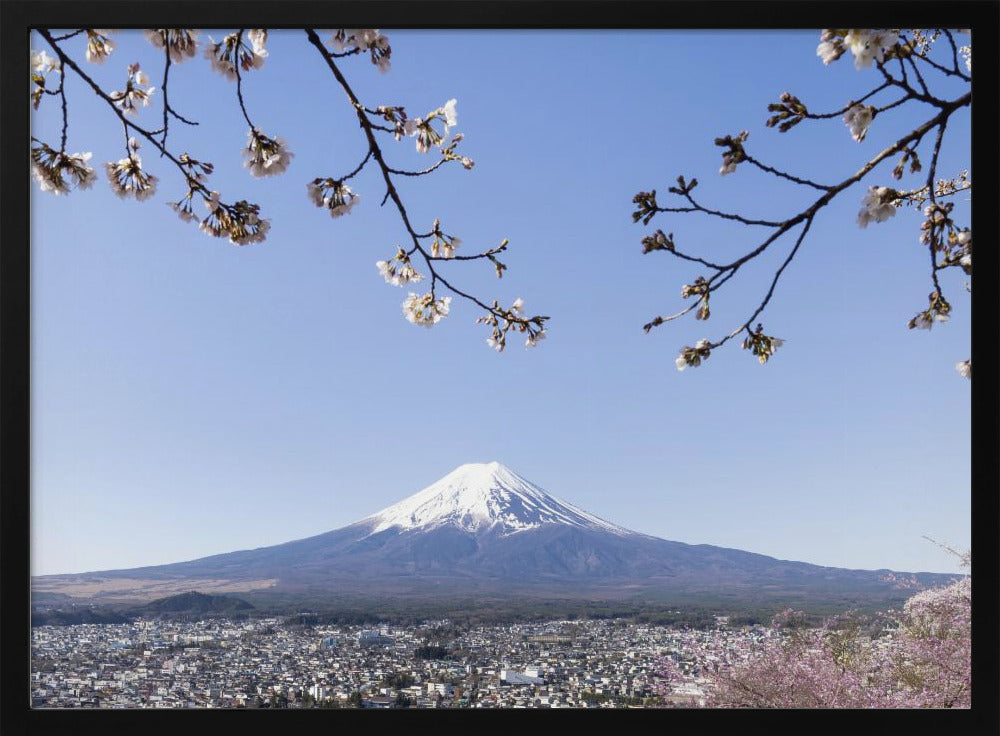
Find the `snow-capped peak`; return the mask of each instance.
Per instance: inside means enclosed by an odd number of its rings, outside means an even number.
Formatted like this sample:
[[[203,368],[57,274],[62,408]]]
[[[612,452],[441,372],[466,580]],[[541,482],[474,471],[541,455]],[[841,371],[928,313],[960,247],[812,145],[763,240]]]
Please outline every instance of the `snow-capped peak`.
[[[392,528],[403,530],[426,529],[449,525],[473,532],[493,530],[508,534],[536,528],[548,524],[560,524],[605,531],[621,535],[633,535],[635,533],[605,521],[564,501],[560,501],[498,462],[464,464],[425,489],[363,520],[371,524],[371,534]]]

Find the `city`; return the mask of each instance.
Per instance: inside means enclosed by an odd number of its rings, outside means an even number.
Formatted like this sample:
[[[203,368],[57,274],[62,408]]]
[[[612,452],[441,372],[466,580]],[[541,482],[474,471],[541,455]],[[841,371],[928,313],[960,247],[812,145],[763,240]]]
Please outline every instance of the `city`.
[[[722,616],[713,630],[698,630],[636,624],[617,620],[460,627],[447,620],[428,621],[417,627],[302,626],[273,618],[241,620],[217,619],[178,623],[144,619],[128,624],[92,624],[35,627],[32,637],[31,703],[35,708],[238,708],[273,707],[462,708],[690,707],[703,704],[708,681],[701,674],[710,663],[690,652],[718,651],[745,652],[774,632],[762,626],[730,628]],[[672,657],[683,677],[667,682],[660,676],[664,659]]]

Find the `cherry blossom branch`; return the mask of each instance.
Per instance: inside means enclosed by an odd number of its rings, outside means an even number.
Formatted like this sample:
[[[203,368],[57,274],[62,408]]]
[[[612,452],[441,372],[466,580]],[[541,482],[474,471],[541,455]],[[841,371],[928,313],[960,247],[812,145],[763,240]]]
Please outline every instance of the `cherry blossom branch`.
[[[56,41],[60,41],[67,40],[85,32],[86,29],[80,29],[67,33],[54,39]]]
[[[165,42],[164,46],[165,64],[161,86],[161,91],[163,99],[163,114],[162,143],[165,147],[167,141],[169,121],[168,115],[171,115],[180,121],[191,126],[196,126],[200,123],[189,120],[177,113],[169,103],[168,96],[168,81],[169,73],[172,63],[171,52],[169,47]]]
[[[242,75],[240,69],[241,65],[238,58],[233,66],[236,78],[236,89],[239,106],[246,122],[251,129],[255,129],[256,127],[251,120],[247,111],[242,91]],[[239,29],[237,36],[236,47],[238,50],[242,43],[243,34],[245,29]]]
[[[901,63],[904,80],[892,77],[880,58],[874,60],[885,81],[856,102],[852,101],[841,111],[856,140],[862,140],[874,115],[899,106],[910,100],[918,100],[938,107],[935,115],[868,160],[857,172],[834,185],[820,184],[761,163],[747,153],[744,145],[749,133],[715,139],[715,144],[724,148],[722,175],[732,173],[740,163],[747,162],[761,171],[795,184],[820,190],[824,193],[802,211],[782,221],[757,220],[708,208],[696,201],[691,193],[699,182],[678,177],[677,186],[668,188],[670,192],[686,201],[691,206],[663,207],[656,201],[656,192],[640,192],[633,200],[637,207],[632,216],[634,221],[648,224],[657,214],[698,212],[747,225],[770,227],[773,231],[758,246],[728,264],[715,264],[677,249],[672,232],[668,237],[660,230],[642,239],[644,253],[663,250],[678,258],[707,266],[713,272],[682,288],[682,298],[696,297],[691,305],[669,316],[657,316],[642,327],[645,331],[688,314],[697,308],[696,319],[708,320],[710,297],[735,275],[742,265],[760,256],[783,235],[801,224],[802,229],[774,274],[763,297],[747,319],[718,341],[701,340],[693,347],[684,346],[677,361],[678,369],[700,364],[711,352],[739,334],[746,332],[743,348],[751,349],[763,364],[784,341],[764,334],[760,325],[753,331],[750,327],[771,302],[780,279],[801,248],[818,212],[842,192],[859,182],[888,157],[904,151],[904,158],[892,175],[901,174],[903,162],[912,157],[914,171],[920,168],[915,152],[928,132],[937,129],[926,189],[932,192],[932,205],[937,194],[934,187],[938,156],[949,118],[956,110],[971,104],[971,91],[953,100],[942,100],[932,96],[917,68],[913,69],[925,92],[916,91],[905,81],[905,66]],[[884,187],[872,187],[858,221],[863,227],[870,218],[882,220],[894,213],[896,204],[916,193],[903,193]],[[768,128],[783,120],[781,130],[785,131],[801,120],[835,116],[810,114],[797,98],[785,92],[780,103],[768,106],[776,115],[768,121]],[[929,246],[935,292],[940,298],[940,310],[946,315],[948,307],[941,294],[936,271],[948,266],[959,265],[955,255],[944,265],[936,260],[939,238],[931,237]],[[859,103],[892,86],[902,87],[903,97],[880,108],[864,107]],[[831,60],[839,55],[821,47],[819,54],[831,53]],[[952,184],[948,194],[953,194],[962,184]],[[932,293],[932,309],[937,307]]]
[[[765,172],[796,183],[820,190],[829,191],[833,186],[827,185],[819,184],[809,180],[792,175],[761,163],[752,157],[745,154],[744,160]]]
[[[115,101],[63,51],[47,29],[37,29],[38,33],[46,40],[59,57],[62,64],[66,65],[76,73],[94,92],[98,97],[105,101],[126,128],[133,130],[142,136],[152,144],[180,170],[185,179],[189,179],[181,162],[162,144],[154,137],[162,131],[151,131],[127,119],[122,111],[115,105]],[[207,196],[208,190],[203,186],[198,186]]]
[[[460,289],[442,274],[440,260],[489,260],[500,278],[507,267],[496,258],[507,248],[507,240],[476,255],[454,255],[461,240],[442,231],[437,219],[429,233],[416,232],[394,182],[394,176],[417,177],[431,174],[448,161],[458,161],[466,170],[474,167],[471,159],[455,152],[462,134],[448,135],[457,122],[454,99],[422,118],[408,119],[402,107],[380,107],[372,111],[362,106],[334,60],[367,52],[381,73],[390,70],[391,46],[378,29],[336,29],[329,42],[334,50],[325,48],[313,29],[304,29],[311,44],[317,48],[354,108],[369,146],[358,166],[339,179],[317,178],[306,185],[310,199],[336,217],[346,214],[361,199],[345,184],[375,160],[387,189],[383,205],[391,198],[412,244],[409,250],[399,249],[392,265],[384,261],[376,264],[388,283],[399,285],[424,278],[411,268],[410,257],[419,253],[430,273],[430,294],[410,296],[404,304],[404,317],[417,324],[429,326],[448,313],[449,297],[436,298],[438,287],[479,306],[487,315],[478,319],[494,328],[489,344],[502,351],[508,331],[527,333],[529,348],[545,337],[545,316],[525,317],[521,298],[505,309],[496,301],[490,304]],[[191,126],[199,124],[180,115],[168,102],[171,66],[195,55],[198,31],[191,29],[144,29],[145,38],[154,46],[164,50],[162,128],[154,130],[129,119],[149,103],[154,90],[138,63],[128,65],[124,91],[106,91],[61,49],[60,41],[87,33],[87,61],[100,64],[116,49],[107,29],[81,29],[55,38],[49,28],[38,31],[56,53],[58,62],[43,52],[32,51],[31,98],[36,109],[45,94],[61,97],[63,121],[61,150],[32,138],[32,172],[43,190],[59,194],[90,186],[96,177],[87,153],[67,155],[68,119],[65,80],[67,66],[100,99],[110,106],[121,125],[127,157],[104,164],[114,194],[143,201],[154,194],[158,178],[142,169],[139,139],[144,139],[178,168],[188,188],[181,200],[167,203],[186,222],[200,222],[201,230],[215,237],[227,236],[237,246],[264,240],[271,223],[260,218],[258,206],[243,200],[228,205],[204,184],[214,165],[170,152],[168,145],[171,117]],[[243,89],[243,73],[261,67],[267,56],[267,29],[237,29],[217,43],[210,37],[201,54],[211,62],[212,70],[236,82],[236,100],[250,131],[244,152],[246,168],[256,177],[283,173],[294,155],[280,137],[268,137],[252,123]],[[391,132],[397,140],[414,135],[419,153],[438,147],[442,158],[423,170],[411,171],[389,166],[373,132]],[[193,195],[200,194],[210,214],[202,219],[192,212]],[[57,68],[61,77],[58,90],[45,89],[45,75]],[[367,116],[381,116],[389,125],[379,124]]]
[[[62,124],[60,152],[65,154],[68,134],[68,115],[67,100],[65,92],[65,69],[63,65],[60,65],[59,74],[60,72],[60,83],[57,92],[60,98],[61,104]]]
[[[947,29],[940,29],[949,41],[952,52],[953,67],[950,69],[937,62],[925,54],[921,53],[915,54],[916,58],[944,74],[948,76],[953,76],[958,77],[964,81],[971,81],[971,77],[961,72],[958,59],[958,49],[951,32]],[[906,37],[901,34],[901,39],[908,40]]]
[[[423,172],[410,173],[393,168],[385,160],[384,153],[375,136],[375,131],[379,126],[368,118],[368,109],[360,101],[334,60],[336,56],[326,48],[314,29],[304,29],[308,40],[318,51],[353,107],[368,144],[368,152],[380,169],[386,189],[386,193],[383,204],[391,198],[413,245],[405,254],[408,267],[410,254],[419,253],[431,276],[429,303],[425,302],[427,308],[437,308],[436,288],[439,283],[450,292],[475,304],[487,313],[487,317],[480,319],[494,327],[494,337],[487,342],[499,349],[503,349],[507,329],[511,327],[528,334],[528,347],[544,336],[544,322],[549,318],[542,316],[527,318],[519,316],[520,300],[510,309],[502,309],[496,301],[489,305],[472,295],[456,287],[441,275],[434,263],[443,260],[456,260],[455,255],[449,252],[445,258],[438,257],[436,252],[428,252],[421,242],[422,238],[433,236],[437,247],[438,224],[431,233],[423,235],[417,233],[395,185],[393,175],[413,176],[430,173],[449,159],[444,158]],[[494,262],[499,276],[506,267],[495,260],[496,249],[481,256]],[[501,331],[498,326],[502,319],[507,327]],[[444,314],[447,314],[448,304],[443,302]],[[412,295],[405,306],[417,295]]]

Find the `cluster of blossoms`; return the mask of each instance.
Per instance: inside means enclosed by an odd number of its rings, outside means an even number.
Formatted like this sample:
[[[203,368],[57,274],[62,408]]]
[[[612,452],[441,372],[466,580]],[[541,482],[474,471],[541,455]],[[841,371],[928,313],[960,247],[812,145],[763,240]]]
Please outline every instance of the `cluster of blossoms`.
[[[423,276],[413,268],[409,255],[401,247],[391,261],[376,261],[376,267],[387,283],[397,286],[401,286],[412,282],[416,283],[422,280]]]
[[[753,355],[757,356],[761,365],[765,364],[778,348],[784,344],[784,340],[779,338],[763,334],[762,324],[758,324],[754,331],[747,330],[747,336],[740,346],[744,349],[750,350]]]
[[[246,245],[265,241],[270,227],[270,221],[259,217],[259,206],[242,200],[232,205],[221,204],[218,192],[214,191],[203,201],[210,214],[200,223],[200,230],[214,237],[228,237],[231,244]]]
[[[278,175],[285,171],[294,155],[288,148],[286,142],[280,137],[270,138],[256,128],[251,128],[248,132],[247,144],[243,151],[243,155],[245,159],[244,165],[255,178]]]
[[[48,73],[49,71],[58,70],[61,66],[58,60],[48,55],[46,51],[38,51],[32,50],[30,53],[30,66],[32,71],[43,75]]]
[[[156,176],[143,171],[141,158],[137,152],[140,147],[139,143],[134,137],[128,139],[127,146],[128,156],[116,162],[106,162],[105,169],[112,191],[120,198],[132,197],[139,201],[147,200],[155,193],[158,180]]]
[[[899,200],[899,193],[895,190],[882,186],[871,186],[862,201],[862,207],[858,214],[857,221],[860,227],[865,228],[871,222],[884,222],[893,216],[896,212],[896,204]]]
[[[786,132],[806,118],[808,112],[806,106],[795,96],[785,91],[780,97],[778,103],[770,103],[767,108],[769,112],[777,113],[764,122],[766,126],[770,128],[778,126],[780,132]]]
[[[659,229],[651,236],[644,236],[641,241],[643,254],[647,254],[655,250],[675,251],[675,247],[673,239],[673,232],[666,236],[661,229]]]
[[[684,346],[675,362],[678,370],[682,371],[688,366],[697,367],[710,356],[712,345],[707,339],[700,339],[693,348],[689,346]]]
[[[178,158],[187,179],[189,188],[185,197],[178,201],[167,203],[178,215],[184,222],[200,222],[201,218],[194,214],[192,206],[193,197],[197,189],[200,189],[207,176],[213,172],[214,168],[213,164],[199,161],[190,157],[188,153],[184,153]]]
[[[379,29],[337,29],[329,39],[329,43],[337,53],[350,53],[368,50],[373,64],[383,73],[387,73],[391,66],[391,48],[387,37],[381,34]]]
[[[919,329],[930,330],[935,322],[947,322],[950,316],[951,307],[949,303],[939,291],[935,290],[929,294],[929,309],[920,312],[910,320],[907,325],[909,329]]]
[[[108,29],[86,29],[87,40],[86,55],[87,61],[91,63],[103,64],[106,59],[113,51],[115,44],[108,36],[115,31]]]
[[[195,56],[197,45],[198,29],[144,29],[143,34],[150,43],[157,48],[167,48],[170,59],[173,63],[180,63]]]
[[[252,29],[246,33],[251,45],[247,45],[242,38],[242,34],[238,32],[227,35],[218,43],[210,36],[203,52],[204,57],[210,61],[214,71],[231,80],[237,80],[237,63],[244,72],[260,68],[268,55],[266,48],[267,34],[267,29]]]
[[[748,131],[744,130],[737,137],[729,136],[714,139],[715,145],[728,149],[723,154],[723,162],[719,171],[720,175],[726,175],[734,172],[737,165],[745,159],[745,153],[742,145],[747,139],[749,135]]]
[[[411,292],[402,304],[402,310],[405,317],[411,323],[429,328],[449,314],[451,297],[444,297],[436,300],[432,291],[421,295]]]
[[[972,247],[971,230],[967,229],[958,230],[950,216],[954,206],[952,202],[939,203],[933,202],[924,208],[924,221],[921,226],[920,242],[931,247],[936,251],[943,252],[942,267],[959,265],[967,275],[971,275],[972,265]]]
[[[821,42],[817,48],[817,54],[826,65],[838,59],[848,50],[853,54],[856,69],[870,67],[873,61],[881,64],[898,44],[899,40],[898,32],[887,29],[823,29],[821,36]]]
[[[467,156],[461,156],[455,153],[456,146],[464,139],[463,133],[457,133],[451,140],[449,144],[441,149],[442,158],[446,161],[456,160],[467,170],[471,170],[474,166],[474,161]]]
[[[44,51],[36,51],[32,50],[30,56],[30,77],[34,87],[30,97],[32,101],[33,109],[37,110],[46,89],[46,75],[51,71],[61,70],[61,66],[58,60],[51,57]]]
[[[461,244],[462,241],[457,237],[444,234],[440,229],[440,221],[435,219],[432,230],[433,238],[431,245],[431,253],[433,258],[449,259],[454,257],[455,251]]]
[[[703,277],[699,275],[693,284],[686,284],[682,287],[681,294],[682,299],[686,299],[694,295],[700,297],[700,304],[696,315],[696,319],[701,320],[707,320],[710,316],[709,300],[710,296],[710,286],[707,280]]]
[[[350,213],[351,209],[360,202],[361,196],[356,194],[342,181],[329,178],[317,178],[307,184],[307,193],[310,200],[318,207],[326,207],[333,219]]]
[[[138,104],[148,106],[155,87],[149,85],[149,80],[146,74],[142,71],[138,62],[127,66],[128,75],[125,90],[111,92],[109,96],[117,107],[125,114],[134,116],[138,114]]]
[[[457,126],[456,99],[450,99],[441,107],[431,112],[424,118],[417,118],[407,119],[403,126],[404,134],[416,138],[415,143],[417,151],[421,153],[426,153],[434,146],[443,145],[447,138],[451,128]],[[432,127],[431,122],[435,119],[442,119],[444,124],[443,133],[439,133]]]
[[[67,193],[73,188],[87,189],[91,187],[96,178],[96,173],[88,163],[92,156],[91,152],[67,154],[56,151],[43,142],[31,148],[31,169],[42,190],[58,195]]]
[[[532,348],[547,337],[544,326],[545,317],[536,317],[529,319],[524,318],[524,300],[518,297],[508,309],[502,309],[497,301],[493,302],[493,312],[477,319],[477,322],[489,325],[492,329],[492,334],[486,341],[489,346],[498,352],[502,352],[506,346],[507,333],[513,330],[526,335],[525,348]]]
[[[857,103],[848,108],[843,117],[843,122],[847,125],[854,140],[862,143],[867,133],[870,125],[876,113],[875,108]]]

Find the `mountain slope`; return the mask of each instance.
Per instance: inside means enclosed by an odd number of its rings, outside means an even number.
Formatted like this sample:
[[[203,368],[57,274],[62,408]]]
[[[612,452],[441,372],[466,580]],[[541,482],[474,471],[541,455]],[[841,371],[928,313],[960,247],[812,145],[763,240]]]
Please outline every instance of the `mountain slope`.
[[[767,556],[708,545],[691,545],[639,534],[606,521],[553,496],[502,465],[495,463],[462,465],[437,482],[398,503],[341,529],[285,544],[212,556],[182,563],[74,576],[50,576],[34,579],[34,590],[73,593],[74,585],[106,591],[144,590],[146,595],[184,588],[222,592],[252,589],[402,595],[429,595],[444,591],[467,593],[512,593],[536,595],[620,596],[648,592],[704,592],[752,595],[831,592],[882,595],[945,582],[953,576],[839,569],[779,560]]]

